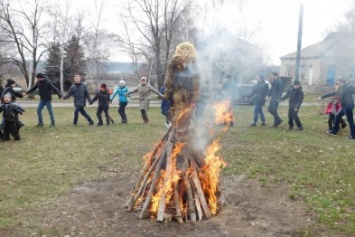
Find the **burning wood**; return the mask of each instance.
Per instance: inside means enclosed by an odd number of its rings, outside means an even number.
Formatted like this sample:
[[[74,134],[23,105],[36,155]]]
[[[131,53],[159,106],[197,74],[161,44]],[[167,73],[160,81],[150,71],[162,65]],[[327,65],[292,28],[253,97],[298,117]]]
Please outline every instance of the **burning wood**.
[[[224,204],[224,198],[219,187],[219,181],[220,169],[225,166],[224,160],[216,155],[220,148],[219,139],[212,139],[215,134],[210,131],[212,127],[217,128],[222,120],[224,124],[231,116],[226,112],[230,103],[226,102],[222,102],[213,106],[215,113],[215,118],[211,118],[216,125],[211,125],[206,119],[204,125],[206,132],[202,132],[203,135],[207,134],[207,144],[199,147],[195,146],[198,132],[194,124],[194,108],[193,110],[194,95],[188,97],[191,93],[191,88],[167,88],[173,98],[175,104],[181,97],[184,102],[179,102],[177,106],[173,106],[172,125],[154,149],[145,156],[145,164],[140,177],[125,206],[128,211],[139,210],[139,218],[151,217],[161,222],[174,219],[181,223],[188,221],[196,222],[204,218],[208,218],[217,213],[221,203]],[[179,63],[175,69],[188,71],[187,67],[184,63]],[[185,73],[182,75],[191,81],[195,74],[191,75]],[[198,83],[192,82],[193,91]],[[180,62],[178,57],[174,59]],[[185,87],[187,83],[182,83]]]

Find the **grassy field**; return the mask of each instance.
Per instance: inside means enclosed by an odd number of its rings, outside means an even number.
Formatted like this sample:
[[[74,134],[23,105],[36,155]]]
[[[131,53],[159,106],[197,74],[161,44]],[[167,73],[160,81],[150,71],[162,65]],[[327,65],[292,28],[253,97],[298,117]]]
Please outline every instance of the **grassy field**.
[[[73,108],[55,108],[57,127],[49,128],[48,113],[44,110],[45,127],[39,128],[34,127],[37,123],[35,108],[28,108],[22,119],[26,125],[21,131],[21,142],[0,142],[1,155],[0,178],[0,228],[15,229],[24,224],[23,214],[31,212],[43,205],[54,202],[57,197],[67,194],[76,184],[88,180],[99,180],[109,178],[107,170],[140,170],[142,165],[142,157],[159,139],[166,130],[163,124],[164,120],[159,108],[149,109],[150,124],[146,126],[141,125],[141,117],[137,108],[128,108],[129,124],[98,127],[88,126],[83,117],[79,117],[79,123],[76,127],[72,126]],[[223,147],[221,154],[228,164],[223,172],[228,178],[229,174],[247,174],[248,178],[258,180],[264,185],[279,183],[287,183],[293,191],[288,195],[292,199],[303,199],[310,209],[317,213],[320,221],[324,223],[330,228],[350,236],[355,232],[355,156],[354,141],[347,139],[349,133],[348,128],[336,137],[326,135],[327,125],[327,116],[320,115],[318,106],[305,106],[301,108],[300,116],[305,128],[304,132],[289,131],[286,116],[287,106],[280,106],[280,113],[285,122],[277,130],[266,127],[247,128],[252,118],[252,106],[236,106],[234,110],[236,123],[222,138]],[[95,119],[95,108],[88,108],[89,113]],[[112,109],[111,114],[119,122],[117,112]],[[266,113],[269,124],[271,124],[271,116]]]

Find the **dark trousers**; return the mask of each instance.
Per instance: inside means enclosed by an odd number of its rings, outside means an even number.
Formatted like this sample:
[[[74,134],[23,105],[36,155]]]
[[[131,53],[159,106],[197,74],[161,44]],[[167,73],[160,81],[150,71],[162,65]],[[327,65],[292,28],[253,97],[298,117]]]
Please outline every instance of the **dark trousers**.
[[[288,123],[290,128],[292,128],[294,125],[294,121],[296,125],[299,128],[303,127],[302,126],[302,124],[300,120],[298,115],[299,109],[296,111],[295,112],[295,107],[293,106],[289,106],[288,115],[288,119],[289,119]]]
[[[148,123],[149,121],[146,111],[143,109],[141,109],[141,113],[144,123]]]
[[[16,121],[10,122],[6,122],[5,120],[4,129],[4,139],[5,141],[10,140],[10,133],[14,138],[16,140],[20,140],[19,130],[17,126],[17,122]]]
[[[119,105],[118,112],[121,118],[121,122],[123,123],[127,123],[127,117],[125,111],[126,105],[127,107],[128,102],[119,102]]]
[[[332,133],[336,134],[339,130],[340,121],[341,117],[345,114],[346,118],[347,118],[350,130],[350,136],[355,137],[355,128],[353,116],[353,112],[354,106],[353,106],[346,105],[342,107],[342,109],[337,112],[335,116],[334,122],[334,126],[332,130]]]
[[[84,108],[84,107],[79,106],[81,107],[75,107],[74,113],[74,117],[73,124],[76,125],[78,121],[78,118],[79,112],[85,117],[90,124],[93,124],[94,123],[90,116],[87,114]]]
[[[98,120],[98,124],[102,125],[103,124],[102,113],[103,112],[104,112],[106,120],[106,124],[108,125],[110,124],[109,113],[108,115],[109,107],[110,106],[98,106],[96,115],[97,115]]]
[[[335,118],[335,114],[329,114],[328,120],[328,124],[329,130],[332,130],[334,123]],[[339,120],[339,122],[343,128],[344,127],[347,125],[344,119],[342,117]]]
[[[254,124],[256,124],[258,120],[259,115],[260,117],[260,119],[263,124],[265,124],[266,121],[265,118],[262,108],[263,105],[261,104],[255,104],[254,109]]]
[[[274,118],[274,125],[277,125],[281,123],[282,121],[283,120],[279,117],[278,113],[277,109],[278,111],[279,101],[278,103],[276,99],[271,99],[268,107],[268,111]]]

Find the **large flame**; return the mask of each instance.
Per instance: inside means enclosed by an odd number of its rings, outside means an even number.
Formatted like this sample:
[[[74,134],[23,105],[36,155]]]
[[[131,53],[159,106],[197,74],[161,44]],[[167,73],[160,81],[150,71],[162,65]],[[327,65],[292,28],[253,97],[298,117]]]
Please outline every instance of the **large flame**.
[[[176,143],[174,147],[173,151],[171,155],[169,164],[167,164],[167,168],[165,171],[161,171],[160,176],[158,182],[158,186],[159,188],[157,193],[153,196],[150,210],[153,215],[157,213],[159,202],[164,195],[165,197],[165,201],[167,204],[170,200],[174,192],[174,185],[177,184],[181,177],[180,175],[181,171],[177,170],[176,163],[176,159],[178,155],[181,151],[185,143]]]
[[[224,162],[222,158],[218,157],[216,153],[220,150],[221,146],[217,138],[213,143],[208,146],[205,153],[205,165],[201,168],[203,172],[200,173],[200,177],[202,187],[204,191],[207,195],[208,203],[212,213],[216,215],[217,209],[217,196],[220,171],[221,168],[225,167],[226,163]]]

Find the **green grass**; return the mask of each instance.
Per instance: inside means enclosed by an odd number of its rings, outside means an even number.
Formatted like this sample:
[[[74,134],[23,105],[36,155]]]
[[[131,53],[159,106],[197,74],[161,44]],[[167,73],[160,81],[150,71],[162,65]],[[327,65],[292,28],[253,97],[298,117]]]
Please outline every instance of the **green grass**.
[[[21,142],[0,142],[1,155],[0,178],[0,230],[21,228],[21,223],[25,222],[23,213],[30,213],[45,204],[54,203],[59,196],[67,194],[76,184],[88,180],[101,180],[110,178],[110,172],[104,172],[112,169],[118,172],[140,170],[142,165],[142,156],[152,148],[166,130],[163,124],[164,120],[159,108],[151,108],[148,113],[151,121],[149,126],[142,126],[138,108],[128,108],[129,124],[99,127],[87,125],[83,118],[79,116],[79,125],[72,127],[73,108],[55,108],[57,128],[49,128],[48,113],[44,110],[45,127],[41,128],[34,127],[37,123],[35,108],[28,108],[22,119],[26,125],[21,131]],[[348,128],[336,137],[331,137],[324,134],[327,127],[327,117],[319,115],[318,106],[306,106],[301,108],[300,114],[305,130],[301,132],[287,130],[287,106],[280,106],[280,113],[284,121],[280,128],[259,127],[247,128],[252,118],[252,106],[236,106],[234,110],[236,123],[222,138],[223,149],[221,153],[228,165],[224,170],[224,175],[237,174],[247,174],[247,178],[259,180],[264,186],[287,182],[291,190],[289,194],[291,199],[303,199],[310,209],[317,213],[319,220],[331,229],[349,236],[355,232],[355,156],[354,141],[346,139],[349,133]],[[117,109],[111,109],[111,114],[118,123]],[[88,112],[94,118],[96,108],[88,108]],[[271,116],[266,112],[268,123],[271,124]]]

